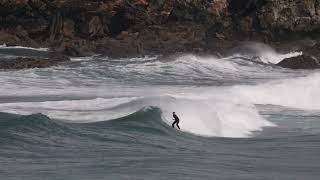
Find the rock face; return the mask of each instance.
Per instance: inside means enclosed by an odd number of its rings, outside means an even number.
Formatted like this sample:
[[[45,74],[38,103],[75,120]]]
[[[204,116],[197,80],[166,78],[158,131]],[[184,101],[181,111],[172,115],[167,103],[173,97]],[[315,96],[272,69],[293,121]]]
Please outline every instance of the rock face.
[[[307,33],[316,35],[319,31],[320,27],[320,5],[320,1],[316,0],[294,1],[286,0],[267,2],[266,5],[262,7],[259,13],[258,18],[260,22],[260,27],[266,31],[268,30],[273,31],[271,35],[278,38],[283,37],[287,38],[291,36],[302,36]]]
[[[276,64],[281,67],[293,69],[315,69],[320,68],[320,64],[317,58],[310,56],[306,55],[303,55],[299,56],[285,59],[280,62],[280,63]]]
[[[277,65],[285,68],[298,69],[315,69],[320,68],[320,44],[318,43],[317,43],[311,47],[304,49],[300,50],[303,51],[303,55],[298,56],[285,59],[278,63]]]
[[[36,47],[50,47],[54,50],[77,56],[93,53],[101,53],[112,56],[134,56],[152,52],[187,51],[204,51],[211,48],[224,48],[223,42],[238,40],[252,40],[275,41],[286,40],[292,38],[300,38],[308,36],[315,38],[319,37],[320,23],[320,4],[319,0],[294,1],[290,0],[170,0],[99,0],[92,1],[88,0],[58,0],[54,1],[42,0],[0,0],[0,44],[29,46]]]

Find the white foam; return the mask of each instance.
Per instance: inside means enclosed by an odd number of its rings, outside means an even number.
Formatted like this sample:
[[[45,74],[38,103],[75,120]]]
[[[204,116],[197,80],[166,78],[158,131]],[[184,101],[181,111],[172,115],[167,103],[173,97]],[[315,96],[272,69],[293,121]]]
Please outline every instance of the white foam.
[[[175,78],[180,80],[177,81],[190,80],[200,78],[215,78],[223,75],[228,73],[233,74],[239,73],[238,67],[240,66],[233,62],[226,59],[220,59],[213,56],[201,57],[193,55],[184,55],[179,57],[174,60],[162,61],[155,61],[154,57],[146,58],[140,58],[140,60],[136,60],[132,61],[132,59],[127,61],[134,63],[127,63],[129,64],[122,63],[112,67],[111,71],[115,71],[124,74],[133,75],[129,78],[142,78],[147,77],[164,80],[169,80]]]
[[[185,64],[189,66],[191,66],[195,68],[200,68],[204,69],[206,67],[213,67],[222,71],[237,71],[236,64],[230,61],[228,61],[228,58],[219,58],[212,56],[203,56],[201,57],[193,55],[183,55],[185,56],[178,57],[174,63],[175,64],[181,65]]]
[[[249,48],[247,49],[252,52],[248,53],[256,57],[262,62],[266,64],[276,64],[280,62],[284,59],[298,56],[303,54],[302,52],[298,52],[292,51],[294,52],[280,53],[276,52],[274,49],[267,45],[262,43],[252,42],[244,44],[245,48]]]
[[[181,124],[180,126],[183,131],[185,131],[204,136],[234,137],[250,137],[254,131],[261,131],[263,127],[270,126],[275,125],[263,119],[258,113],[256,109],[253,105],[249,105],[245,103],[236,103],[228,100],[224,100],[212,98],[200,99],[195,99],[181,99],[170,103],[163,106],[164,113],[163,115],[166,120],[168,124],[172,123],[172,110],[176,111],[181,120]]]
[[[261,53],[261,61],[267,64],[276,64],[287,58],[289,58],[299,56],[303,54],[302,52],[291,52],[284,54],[277,53],[273,51],[265,51]]]
[[[1,45],[0,44],[0,49],[26,49],[38,51],[49,51],[49,48],[34,48],[30,47],[16,46],[8,46],[5,44]]]
[[[254,86],[236,86],[232,88],[232,92],[236,92],[239,96],[244,98],[248,101],[255,104],[268,104],[277,105],[295,108],[307,110],[320,110],[320,73],[316,73],[308,76],[292,79],[284,79],[270,82]]]
[[[95,55],[90,56],[76,57],[71,57],[70,60],[74,62],[85,61],[90,61],[95,59],[95,57],[101,56],[98,54]]]

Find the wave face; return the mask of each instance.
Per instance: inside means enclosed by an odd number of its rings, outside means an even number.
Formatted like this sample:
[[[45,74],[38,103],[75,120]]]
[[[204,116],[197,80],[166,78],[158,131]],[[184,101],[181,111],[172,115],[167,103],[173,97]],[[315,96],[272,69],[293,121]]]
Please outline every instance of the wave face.
[[[308,71],[283,69],[274,65],[282,59],[300,54],[300,52],[290,52],[286,54],[279,54],[267,46],[259,44],[248,44],[238,49],[234,49],[227,57],[201,56],[187,54],[174,57],[148,56],[143,58],[115,59],[98,56],[74,58],[70,64],[50,68],[0,72],[0,179],[60,179],[114,179],[268,179],[271,175],[276,179],[319,179],[320,118],[320,73],[316,70]],[[16,56],[40,56],[45,51],[20,47],[12,48],[0,47],[0,58],[12,58]],[[171,128],[173,110],[180,118],[181,132]]]
[[[124,98],[99,98],[91,100],[48,101],[47,102],[5,103],[1,104],[1,109],[6,112],[22,114],[27,114],[40,112],[47,115],[52,118],[67,120],[75,122],[83,122],[104,121],[123,117],[138,111],[142,108],[155,106],[161,109],[162,113],[162,120],[169,125],[173,121],[171,117],[172,110],[179,112],[179,116],[182,120],[181,129],[184,131],[199,135],[208,136],[237,137],[249,137],[253,131],[259,131],[266,126],[273,126],[274,124],[263,119],[258,113],[256,108],[252,105],[242,102],[237,99],[233,99],[228,101],[210,96],[204,97],[198,97],[185,94],[183,97],[179,96],[167,95],[163,96]]]

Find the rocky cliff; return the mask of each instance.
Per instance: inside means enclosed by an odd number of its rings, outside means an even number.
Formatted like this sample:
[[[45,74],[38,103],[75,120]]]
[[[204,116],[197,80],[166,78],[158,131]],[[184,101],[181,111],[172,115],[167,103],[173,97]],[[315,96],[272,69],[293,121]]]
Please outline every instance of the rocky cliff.
[[[50,47],[55,50],[74,56],[87,55],[93,53],[100,53],[112,56],[136,56],[142,54],[154,52],[199,51],[205,51],[209,49],[217,49],[232,45],[235,40],[258,40],[266,42],[271,42],[304,38],[308,37],[315,39],[319,37],[320,23],[320,0],[305,0],[301,1],[295,0],[89,0],[0,0],[0,44],[29,46],[36,47]]]

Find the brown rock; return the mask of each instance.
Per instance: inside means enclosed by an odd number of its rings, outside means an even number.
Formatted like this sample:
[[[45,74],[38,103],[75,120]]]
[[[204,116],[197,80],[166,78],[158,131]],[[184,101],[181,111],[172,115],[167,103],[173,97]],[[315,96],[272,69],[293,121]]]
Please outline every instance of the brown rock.
[[[216,0],[212,3],[211,10],[211,11],[215,16],[220,17],[227,16],[228,14],[228,9],[227,11],[228,5],[228,1],[226,0]]]
[[[50,27],[50,41],[52,41],[56,40],[59,36],[63,26],[63,18],[59,11],[58,13],[57,13],[52,17],[52,21]]]
[[[277,32],[281,32],[281,30],[289,32],[285,34],[303,32],[311,32],[319,28],[318,23],[319,25],[319,16],[316,12],[318,11],[320,7],[316,6],[318,0],[298,1],[285,0],[281,1],[280,0],[276,1],[269,1],[261,10],[258,14],[258,18],[260,22],[262,28],[271,30],[272,29],[277,30]],[[283,35],[282,33],[277,35]]]
[[[300,55],[302,56],[293,57],[285,59],[278,63],[277,65],[281,67],[293,69],[315,69],[320,68],[320,65],[318,59],[314,57],[307,55]]]
[[[51,52],[48,56],[48,58],[35,58],[23,57],[19,57],[15,59],[5,60],[0,61],[0,69],[13,69],[17,70],[20,69],[39,68],[44,68],[57,65],[63,62],[65,62],[71,60],[67,57],[60,54],[52,53]]]
[[[16,45],[20,43],[18,42],[22,41],[16,36],[3,31],[0,31],[0,42],[1,46],[3,44],[9,44]]]
[[[148,6],[149,2],[148,4],[147,0],[136,0],[132,3],[135,5],[146,6]]]
[[[252,28],[253,24],[253,21],[251,17],[249,16],[244,17],[242,20],[241,18],[240,25],[241,30],[245,32],[249,32],[253,30]]]
[[[26,5],[28,2],[28,0],[15,0],[16,4],[19,5]]]
[[[28,38],[28,32],[24,29],[23,28],[20,24],[16,29],[16,35],[21,38]]]
[[[116,39],[121,40],[125,39],[129,36],[129,32],[125,31],[123,31],[118,35],[117,35]]]
[[[74,28],[75,24],[72,20],[68,19],[66,21],[65,19],[63,26],[63,28],[62,32],[63,30],[63,34],[65,37],[69,37],[72,38],[74,35]]]
[[[96,51],[98,54],[102,54],[106,55],[110,57],[129,57],[138,56],[142,54],[143,54],[143,50],[142,45],[140,41],[133,37],[129,36],[128,38],[122,40],[110,39],[104,41],[97,45],[97,47]]]
[[[99,17],[95,16],[93,17],[92,17],[88,24],[88,33],[89,33],[91,37],[98,35],[102,35],[103,33],[103,26],[101,22]]]
[[[218,33],[216,33],[216,38],[220,40],[224,40],[225,38],[226,37],[222,34]]]
[[[68,56],[77,57],[83,56],[82,55],[82,54],[79,50],[75,48],[70,46],[66,46],[62,52],[64,52],[62,53]]]

